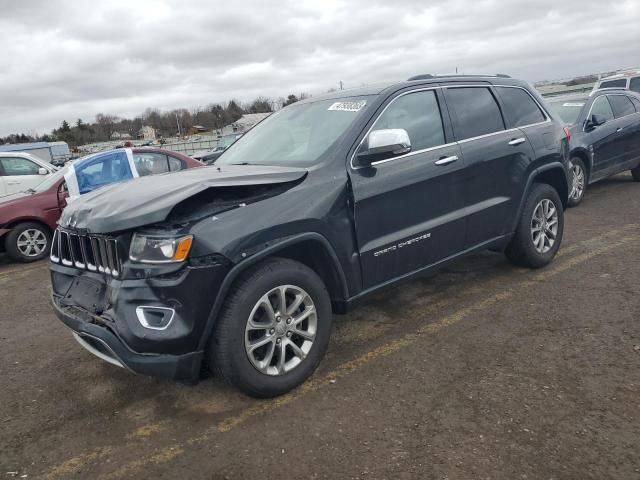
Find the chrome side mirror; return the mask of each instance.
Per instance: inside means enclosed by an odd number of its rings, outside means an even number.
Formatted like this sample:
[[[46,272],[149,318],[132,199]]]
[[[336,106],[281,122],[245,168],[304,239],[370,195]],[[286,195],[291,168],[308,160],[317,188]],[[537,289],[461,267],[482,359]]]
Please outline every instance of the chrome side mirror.
[[[403,129],[383,129],[371,131],[366,140],[360,148],[361,151],[356,155],[356,159],[358,166],[369,166],[374,162],[405,154],[411,152],[411,142],[407,131]]]

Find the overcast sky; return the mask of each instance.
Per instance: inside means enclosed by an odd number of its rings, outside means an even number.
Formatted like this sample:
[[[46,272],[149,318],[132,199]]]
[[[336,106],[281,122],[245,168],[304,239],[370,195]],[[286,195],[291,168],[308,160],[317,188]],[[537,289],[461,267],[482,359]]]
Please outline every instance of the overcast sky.
[[[97,112],[131,117],[150,107],[165,110],[180,107],[192,108],[235,98],[246,101],[260,95],[278,97],[301,92],[319,94],[343,81],[346,87],[406,78],[414,74],[463,72],[502,72],[532,81],[564,77],[640,65],[640,1],[566,0],[367,0],[345,1],[321,0],[228,1],[194,0],[110,0],[101,2],[80,0],[0,0],[0,135],[19,132],[46,133],[66,119],[73,124],[77,118],[92,122]]]

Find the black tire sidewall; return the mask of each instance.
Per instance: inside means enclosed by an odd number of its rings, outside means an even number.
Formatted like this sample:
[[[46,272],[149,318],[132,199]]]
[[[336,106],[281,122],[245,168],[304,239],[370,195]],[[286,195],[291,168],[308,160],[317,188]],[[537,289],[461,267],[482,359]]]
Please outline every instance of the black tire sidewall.
[[[575,157],[571,159],[572,168],[574,164],[579,165],[583,172],[584,178],[584,184],[582,193],[580,197],[576,200],[572,199],[571,194],[572,185],[573,179],[573,169],[571,171],[571,180],[570,187],[569,196],[567,204],[570,207],[574,207],[580,204],[584,197],[587,187],[587,173],[586,168],[584,162],[579,158]]]
[[[234,298],[226,305],[214,331],[213,348],[213,362],[221,362],[218,366],[227,381],[248,394],[258,397],[270,397],[282,394],[301,384],[314,372],[324,355],[330,339],[332,318],[331,304],[328,293],[321,279],[307,266],[291,260],[279,259],[264,265],[264,269],[255,270],[240,281]],[[265,293],[280,285],[292,285],[302,288],[310,295],[316,307],[318,322],[316,335],[312,348],[303,362],[290,372],[280,376],[272,376],[261,373],[251,363],[246,353],[244,343],[246,323],[254,306]],[[230,342],[224,347],[228,355],[223,359],[219,358],[215,349],[221,347],[221,342]]]
[[[48,256],[51,245],[51,234],[47,228],[40,224],[31,222],[16,225],[7,235],[5,239],[5,249],[10,258],[16,261],[27,263],[40,260]],[[36,229],[40,231],[44,234],[47,241],[47,246],[41,254],[35,257],[28,257],[23,255],[19,250],[17,246],[17,240],[20,234],[29,229]]]

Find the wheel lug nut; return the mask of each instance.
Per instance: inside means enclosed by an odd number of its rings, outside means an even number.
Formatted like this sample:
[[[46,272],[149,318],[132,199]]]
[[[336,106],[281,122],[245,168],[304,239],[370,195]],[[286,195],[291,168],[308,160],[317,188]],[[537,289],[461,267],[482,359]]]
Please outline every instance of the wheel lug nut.
[[[281,343],[281,338],[277,338],[276,343],[279,344]]]
[[[286,336],[289,337],[291,337],[291,332],[287,332]]]
[[[292,320],[291,318],[288,318],[286,321],[287,324],[291,324]]]
[[[279,316],[277,316],[276,319],[277,322],[280,322],[281,321],[281,317]]]
[[[272,336],[273,333],[274,335],[275,329],[271,329],[269,332]]]

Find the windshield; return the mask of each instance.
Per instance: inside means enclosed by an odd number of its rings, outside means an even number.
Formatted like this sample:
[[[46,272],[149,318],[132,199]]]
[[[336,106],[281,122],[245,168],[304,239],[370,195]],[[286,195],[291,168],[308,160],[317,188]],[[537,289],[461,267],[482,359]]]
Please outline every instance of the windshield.
[[[47,190],[50,188],[60,180],[68,170],[70,168],[67,166],[63,168],[46,177],[46,179],[31,190],[35,191],[33,192],[39,193]]]
[[[232,145],[240,136],[238,135],[234,135],[230,136],[224,136],[219,138],[217,146],[219,147],[226,148]]]
[[[224,152],[216,164],[255,164],[285,166],[305,166],[315,163],[326,152],[365,109],[371,96],[362,96],[327,100],[291,105],[273,114],[254,127]]]
[[[584,99],[575,99],[577,100],[563,101],[549,102],[549,105],[552,111],[558,115],[565,124],[570,125],[575,124],[578,119],[580,113],[586,102]]]

